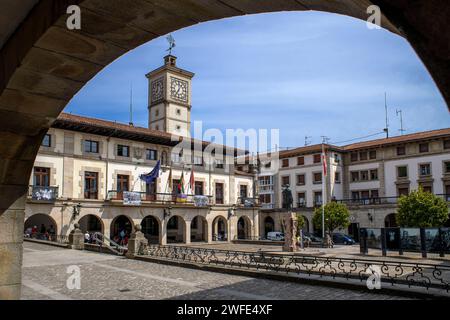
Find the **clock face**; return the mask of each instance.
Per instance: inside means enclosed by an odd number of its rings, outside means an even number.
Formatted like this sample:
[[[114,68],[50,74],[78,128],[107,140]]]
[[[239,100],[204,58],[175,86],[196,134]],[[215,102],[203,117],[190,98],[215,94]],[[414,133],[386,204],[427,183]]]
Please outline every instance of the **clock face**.
[[[188,82],[174,77],[171,77],[171,85],[170,89],[171,95],[172,98],[183,102],[187,102],[188,100]]]
[[[164,87],[163,78],[162,78],[155,80],[152,84],[152,89],[151,87],[152,93],[152,102],[158,101],[159,100],[163,98],[163,91]]]

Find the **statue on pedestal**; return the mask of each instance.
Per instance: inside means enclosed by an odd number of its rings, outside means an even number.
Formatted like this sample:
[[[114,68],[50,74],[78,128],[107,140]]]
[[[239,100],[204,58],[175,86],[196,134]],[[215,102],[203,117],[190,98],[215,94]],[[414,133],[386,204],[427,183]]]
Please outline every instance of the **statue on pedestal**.
[[[282,192],[283,202],[283,209],[287,210],[286,214],[283,214],[283,221],[285,242],[283,246],[283,251],[292,252],[297,251],[298,247],[297,240],[297,216],[292,210],[293,199],[291,190],[289,189],[289,185],[285,185]]]

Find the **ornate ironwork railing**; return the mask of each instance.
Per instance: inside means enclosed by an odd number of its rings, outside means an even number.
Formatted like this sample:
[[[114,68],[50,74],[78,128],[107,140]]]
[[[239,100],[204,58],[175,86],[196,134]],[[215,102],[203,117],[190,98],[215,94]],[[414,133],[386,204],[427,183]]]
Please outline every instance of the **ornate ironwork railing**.
[[[137,254],[141,256],[149,256],[158,258],[219,266],[232,267],[293,274],[315,275],[321,277],[352,279],[366,281],[370,275],[379,276],[380,282],[392,285],[405,285],[409,287],[423,287],[427,289],[432,288],[444,290],[448,293],[450,289],[450,266],[429,264],[392,261],[314,256],[287,254],[277,254],[261,252],[249,252],[190,247],[150,245],[142,243]]]

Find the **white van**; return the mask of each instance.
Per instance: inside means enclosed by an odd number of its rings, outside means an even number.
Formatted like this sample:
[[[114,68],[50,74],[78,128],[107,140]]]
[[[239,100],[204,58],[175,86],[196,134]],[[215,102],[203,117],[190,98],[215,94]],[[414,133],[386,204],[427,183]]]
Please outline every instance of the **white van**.
[[[282,232],[268,232],[267,236],[267,240],[279,241],[283,241],[284,239],[284,233]]]

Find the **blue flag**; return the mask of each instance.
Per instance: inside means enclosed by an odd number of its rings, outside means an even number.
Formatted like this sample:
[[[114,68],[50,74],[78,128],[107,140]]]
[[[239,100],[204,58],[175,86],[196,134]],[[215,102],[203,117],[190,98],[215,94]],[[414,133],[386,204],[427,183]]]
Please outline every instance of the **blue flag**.
[[[160,166],[160,161],[159,159],[156,165],[153,170],[149,173],[140,175],[140,179],[148,184],[151,184],[158,176],[159,178]]]

